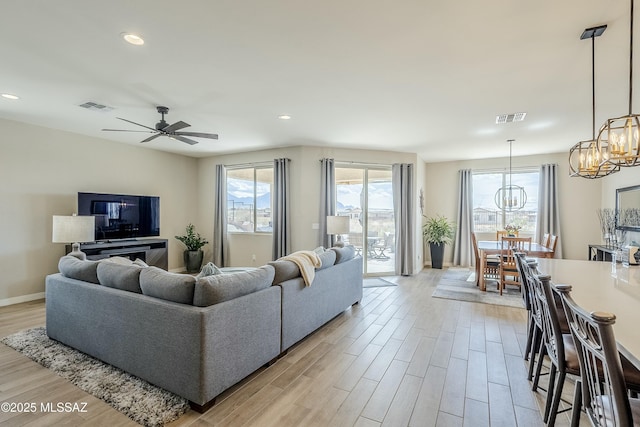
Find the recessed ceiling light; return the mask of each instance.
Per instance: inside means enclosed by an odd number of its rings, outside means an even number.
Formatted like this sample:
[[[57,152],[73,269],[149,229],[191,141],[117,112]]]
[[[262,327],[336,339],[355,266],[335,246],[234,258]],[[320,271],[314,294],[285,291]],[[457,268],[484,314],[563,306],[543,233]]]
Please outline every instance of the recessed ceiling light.
[[[21,99],[17,96],[12,94],[2,93],[0,96],[4,97],[4,98],[12,100],[16,100]]]
[[[144,40],[139,36],[135,34],[127,33],[123,33],[122,36],[124,40],[131,44],[139,46],[144,44]]]
[[[282,120],[287,120],[291,119],[291,116],[287,115],[279,115],[278,118]]]

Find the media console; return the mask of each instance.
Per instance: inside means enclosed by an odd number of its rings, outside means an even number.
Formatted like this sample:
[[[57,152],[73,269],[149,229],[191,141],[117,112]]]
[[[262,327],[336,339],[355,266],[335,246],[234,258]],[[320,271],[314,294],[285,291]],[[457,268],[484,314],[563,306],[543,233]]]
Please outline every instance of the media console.
[[[167,270],[168,268],[168,239],[137,239],[135,240],[124,240],[107,242],[87,243],[81,244],[81,251],[84,252],[89,260],[98,260],[115,256],[120,256],[129,258],[133,260],[138,258],[148,264]],[[66,245],[66,254],[72,251],[71,245]]]

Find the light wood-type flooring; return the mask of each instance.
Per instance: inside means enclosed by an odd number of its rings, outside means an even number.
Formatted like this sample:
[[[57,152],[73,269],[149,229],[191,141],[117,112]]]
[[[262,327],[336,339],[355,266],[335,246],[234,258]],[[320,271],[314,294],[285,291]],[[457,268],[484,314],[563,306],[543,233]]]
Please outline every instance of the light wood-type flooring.
[[[387,426],[543,426],[540,409],[544,403],[545,391],[533,393],[526,378],[526,363],[522,356],[526,338],[526,311],[521,309],[432,298],[432,293],[444,270],[426,269],[414,276],[393,279],[400,284],[395,287],[365,288],[363,301],[345,312],[299,343],[269,368],[263,368],[221,395],[217,404],[205,414],[189,411],[170,426],[355,426],[364,427]],[[8,347],[0,343],[0,402],[87,402],[87,413],[0,413],[0,425],[18,426],[85,425],[123,426],[136,424],[109,406]],[[44,325],[44,301],[39,301],[0,308],[0,338],[27,328]],[[569,426],[570,411],[559,416],[556,425]],[[571,399],[573,384],[568,382],[566,396]],[[583,414],[582,425],[589,424]]]

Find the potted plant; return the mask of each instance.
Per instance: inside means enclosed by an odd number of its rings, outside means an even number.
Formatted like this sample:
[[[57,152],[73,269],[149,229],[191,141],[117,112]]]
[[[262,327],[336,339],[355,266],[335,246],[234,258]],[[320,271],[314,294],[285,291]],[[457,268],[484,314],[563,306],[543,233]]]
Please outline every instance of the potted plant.
[[[507,230],[507,235],[510,237],[517,237],[518,234],[522,227],[520,225],[512,224],[507,224],[505,227],[506,232]]]
[[[201,234],[195,232],[195,227],[193,224],[189,224],[186,228],[186,235],[182,236],[175,236],[175,238],[182,242],[187,247],[183,254],[185,267],[188,273],[198,272],[202,264],[204,254],[201,248],[209,242],[200,235]]]
[[[436,268],[441,269],[443,264],[444,250],[446,244],[451,243],[455,233],[453,223],[449,222],[447,218],[441,215],[433,217],[427,217],[426,222],[423,226],[423,234],[425,242],[429,243],[430,247],[432,268]]]

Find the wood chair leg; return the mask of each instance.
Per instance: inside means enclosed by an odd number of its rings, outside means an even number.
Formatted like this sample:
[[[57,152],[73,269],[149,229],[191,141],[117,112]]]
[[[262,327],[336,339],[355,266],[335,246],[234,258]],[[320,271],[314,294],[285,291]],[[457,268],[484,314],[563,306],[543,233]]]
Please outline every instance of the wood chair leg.
[[[527,320],[528,324],[527,331],[527,340],[525,349],[524,354],[524,360],[529,360],[529,358],[531,350],[534,331],[535,327],[535,323],[532,319],[530,314],[529,312]]]
[[[553,401],[551,406],[547,424],[550,426],[554,426],[560,402],[564,384],[566,377],[566,372],[560,372],[555,389],[553,393]]]
[[[536,370],[533,382],[532,391],[537,391],[538,386],[541,373],[541,369],[544,361],[544,357],[546,354],[546,350],[543,338],[541,337],[539,345],[538,357],[536,363]]]
[[[542,334],[540,330],[534,324],[534,333],[532,345],[530,350],[529,361],[528,380],[532,381],[534,374],[534,369],[536,366],[536,355],[538,352],[540,345],[541,338]]]
[[[549,381],[547,389],[547,395],[545,403],[545,409],[544,413],[543,420],[547,425],[554,425],[548,423],[553,400],[554,400],[556,394],[555,391],[556,387],[555,384],[556,374],[557,370],[555,365],[552,363],[549,376]]]
[[[580,422],[581,411],[582,401],[582,384],[580,378],[576,382],[575,386],[573,404],[572,410],[571,427],[578,427]]]

